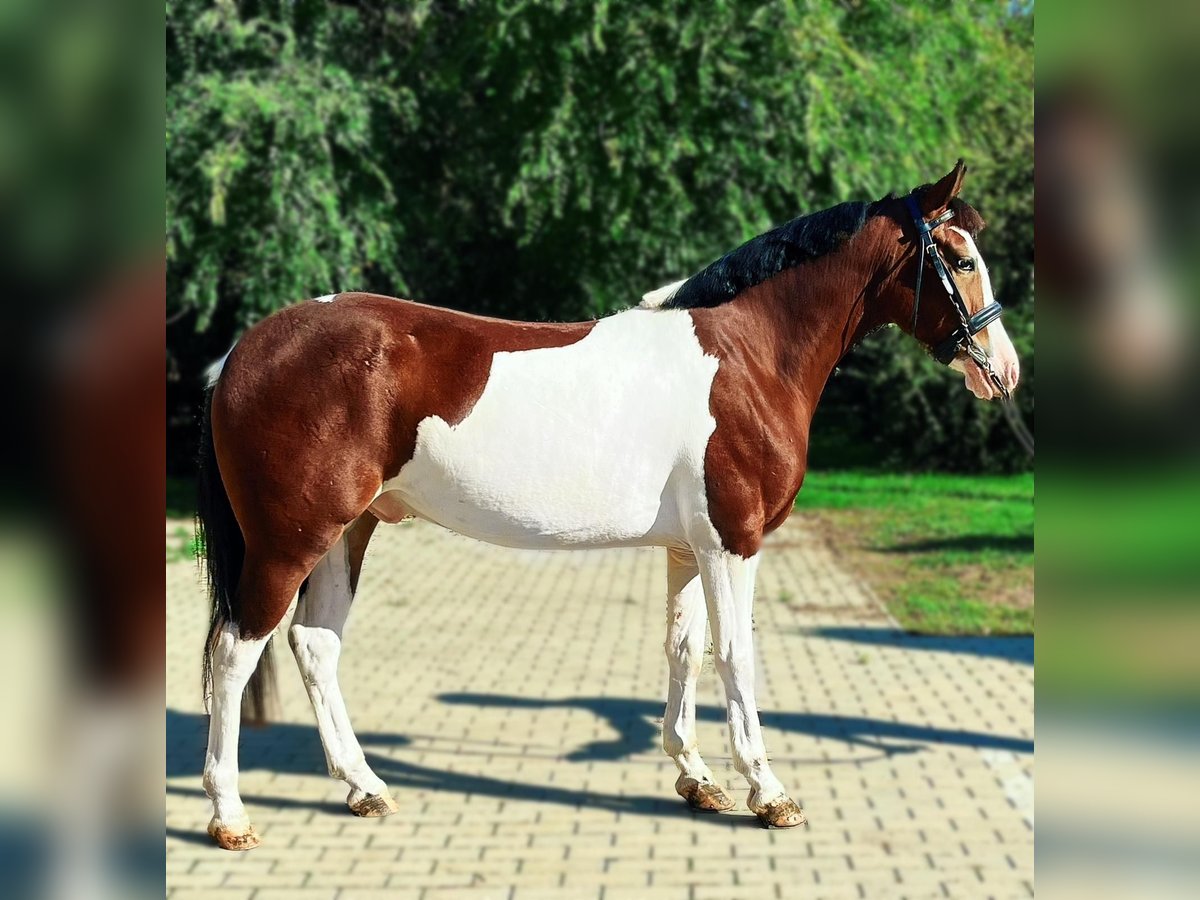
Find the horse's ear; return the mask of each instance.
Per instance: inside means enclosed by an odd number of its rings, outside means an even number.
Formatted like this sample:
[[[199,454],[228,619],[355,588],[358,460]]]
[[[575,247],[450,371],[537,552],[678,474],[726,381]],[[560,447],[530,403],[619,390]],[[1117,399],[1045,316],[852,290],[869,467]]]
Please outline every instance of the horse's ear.
[[[959,192],[967,169],[963,160],[959,159],[951,171],[934,184],[926,188],[921,194],[920,205],[925,217],[929,218],[946,209]]]

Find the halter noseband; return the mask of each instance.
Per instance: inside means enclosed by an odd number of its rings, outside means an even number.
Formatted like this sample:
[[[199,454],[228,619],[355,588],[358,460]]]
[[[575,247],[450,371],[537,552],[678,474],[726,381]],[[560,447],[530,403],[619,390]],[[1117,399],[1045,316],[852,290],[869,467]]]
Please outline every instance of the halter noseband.
[[[914,301],[912,332],[915,338],[926,258],[930,262],[949,298],[959,320],[958,326],[943,340],[931,348],[931,355],[942,364],[949,365],[961,351],[967,354],[986,374],[1006,401],[1011,394],[992,366],[990,357],[973,337],[1000,317],[1003,309],[998,302],[992,302],[973,315],[969,313],[966,303],[945,264],[932,237],[932,231],[954,217],[954,212],[949,208],[934,219],[926,221],[914,196],[910,193],[905,201],[918,233],[920,245]]]

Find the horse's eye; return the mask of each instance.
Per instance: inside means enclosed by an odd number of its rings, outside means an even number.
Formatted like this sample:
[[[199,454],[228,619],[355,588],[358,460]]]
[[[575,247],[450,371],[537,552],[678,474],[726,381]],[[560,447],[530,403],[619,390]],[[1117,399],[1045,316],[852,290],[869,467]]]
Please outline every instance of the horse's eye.
[[[963,272],[973,272],[975,269],[975,265],[973,259],[969,258],[964,258],[957,260],[956,267]]]

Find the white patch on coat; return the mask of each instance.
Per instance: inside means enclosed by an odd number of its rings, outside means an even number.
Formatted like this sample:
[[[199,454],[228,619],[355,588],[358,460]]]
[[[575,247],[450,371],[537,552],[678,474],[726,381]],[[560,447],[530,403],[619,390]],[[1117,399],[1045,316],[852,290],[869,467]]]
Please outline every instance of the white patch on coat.
[[[645,293],[642,298],[638,308],[659,308],[673,297],[688,279],[683,279]]]
[[[219,379],[225,365],[236,344],[236,341],[225,354],[206,368],[204,372],[206,387],[210,389],[216,385]]]
[[[1019,361],[1015,349],[999,318],[983,329],[981,343],[991,357],[995,369],[1010,390],[1015,389],[1019,378]],[[951,368],[964,374],[968,388],[980,399],[990,399],[998,393],[989,379],[970,361],[956,359],[950,364]],[[956,226],[948,226],[966,241],[969,255],[974,259],[981,280],[984,307],[995,300],[986,264],[969,232]]]
[[[326,303],[334,301],[340,294],[337,293],[333,294],[324,295],[320,297],[314,298],[315,302]]]
[[[715,422],[709,410],[709,395],[719,361],[703,352],[687,310],[632,310],[599,321],[584,339],[567,346],[495,354],[485,390],[464,420],[453,427],[438,416],[420,422],[413,458],[381,490],[397,492],[406,509],[457,532],[496,544],[533,549],[579,546],[683,545],[698,524],[708,529],[703,459]]]

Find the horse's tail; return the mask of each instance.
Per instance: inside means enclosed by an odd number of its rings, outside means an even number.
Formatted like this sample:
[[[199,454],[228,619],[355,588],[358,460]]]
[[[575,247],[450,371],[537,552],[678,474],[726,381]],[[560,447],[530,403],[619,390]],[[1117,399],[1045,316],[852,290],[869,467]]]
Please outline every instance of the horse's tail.
[[[208,590],[211,603],[210,625],[203,655],[203,694],[207,708],[213,685],[212,657],[215,645],[226,622],[236,625],[240,622],[240,602],[237,589],[245,556],[245,540],[229,500],[219,469],[212,437],[211,404],[214,387],[211,383],[206,393],[202,422],[197,484],[198,488],[196,520],[198,542],[206,564]],[[248,724],[260,724],[266,721],[275,689],[275,674],[269,640],[243,694],[242,717]]]

